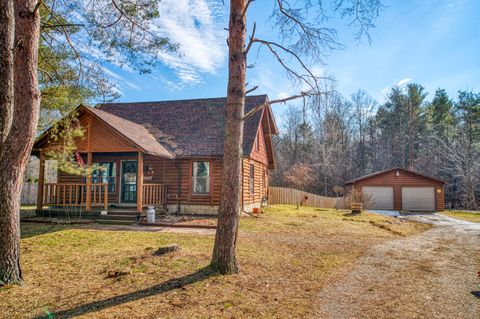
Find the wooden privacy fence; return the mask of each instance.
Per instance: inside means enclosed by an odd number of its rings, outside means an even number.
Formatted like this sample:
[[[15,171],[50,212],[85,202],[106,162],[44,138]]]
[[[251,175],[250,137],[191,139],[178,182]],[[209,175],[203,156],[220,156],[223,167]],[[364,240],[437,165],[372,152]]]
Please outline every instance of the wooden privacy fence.
[[[36,204],[37,198],[38,187],[38,183],[32,183],[25,182],[23,185],[21,195],[21,204],[25,204],[30,205]]]
[[[334,208],[343,209],[348,206],[348,201],[343,197],[335,198],[337,197],[327,197],[314,194],[295,189],[290,188],[276,187],[269,187],[269,204],[275,204],[298,205],[306,195],[308,199],[303,201],[303,206],[308,206],[322,208]]]

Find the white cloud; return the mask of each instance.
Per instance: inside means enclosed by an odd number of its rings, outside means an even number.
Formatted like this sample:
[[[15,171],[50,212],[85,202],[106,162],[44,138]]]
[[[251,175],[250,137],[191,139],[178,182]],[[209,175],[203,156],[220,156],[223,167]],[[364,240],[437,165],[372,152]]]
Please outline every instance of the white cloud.
[[[172,69],[177,77],[169,86],[177,88],[181,87],[186,83],[200,83],[204,74],[213,74],[223,67],[227,52],[226,40],[227,32],[223,29],[227,26],[228,8],[215,0],[162,0],[158,8],[160,15],[149,27],[153,33],[169,38],[171,42],[180,44],[177,52],[158,52],[158,57],[163,64]],[[113,50],[107,54],[101,49],[99,44],[94,41],[86,41],[87,35],[81,34],[83,41],[79,41],[78,49],[89,58],[104,61],[108,61],[113,65],[131,73],[133,79],[137,71],[124,62],[120,52]],[[115,82],[122,83],[130,89],[140,89],[137,85],[123,77],[119,79],[119,74],[111,74],[106,70],[108,74],[114,78]],[[164,77],[163,82],[168,82]]]
[[[400,86],[401,86],[407,83],[412,81],[412,79],[408,78],[406,78],[401,80],[395,85]]]
[[[277,94],[277,98],[280,99],[284,99],[292,95],[293,94],[290,94],[286,92],[280,92]]]
[[[181,45],[177,53],[171,53],[161,52],[160,57],[165,64],[175,70],[178,77],[184,82],[201,82],[201,73],[207,73],[212,74],[222,67],[225,60],[227,49],[225,42],[226,36],[225,26],[227,13],[225,7],[213,0],[165,0],[160,3],[159,7],[160,17],[157,24],[158,30],[173,42]]]
[[[129,80],[128,80],[124,77],[113,71],[112,71],[105,67],[102,67],[104,72],[109,76],[111,81],[115,82],[118,86],[122,87],[126,87],[128,89],[141,90],[141,87]]]

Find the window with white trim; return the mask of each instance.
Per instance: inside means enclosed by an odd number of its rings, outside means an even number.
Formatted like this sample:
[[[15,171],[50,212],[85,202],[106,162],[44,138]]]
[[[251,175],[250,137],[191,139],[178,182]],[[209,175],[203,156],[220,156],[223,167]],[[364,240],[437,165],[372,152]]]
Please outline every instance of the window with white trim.
[[[206,161],[193,161],[192,164],[192,194],[210,194],[210,162]]]

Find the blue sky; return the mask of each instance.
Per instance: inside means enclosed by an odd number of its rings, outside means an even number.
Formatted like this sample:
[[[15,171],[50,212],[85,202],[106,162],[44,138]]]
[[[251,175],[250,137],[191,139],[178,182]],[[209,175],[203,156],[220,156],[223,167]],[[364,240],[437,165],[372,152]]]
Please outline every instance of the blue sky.
[[[336,79],[338,91],[346,97],[358,89],[364,89],[381,103],[389,87],[400,83],[417,82],[425,86],[430,99],[437,87],[445,88],[453,98],[459,89],[480,90],[480,0],[419,0],[415,1],[391,0],[384,2],[385,8],[370,33],[372,40],[371,45],[365,39],[359,44],[353,37],[354,29],[346,28],[347,20],[332,20],[324,26],[335,27],[339,32],[339,41],[345,45],[346,49],[330,52],[315,68],[319,70],[325,70]],[[163,0],[160,6],[161,17],[160,29],[174,41],[181,45],[179,54],[164,54],[161,58],[161,64],[148,75],[142,75],[126,66],[120,67],[109,63],[103,64],[111,79],[115,81],[122,95],[119,101],[145,101],[225,96],[227,79],[227,53],[225,28],[228,24],[228,8],[218,0]],[[266,51],[260,51],[258,58],[256,53],[249,55],[249,63],[255,63],[255,68],[248,72],[248,82],[259,85],[257,93],[267,93],[272,99],[295,92],[282,69]],[[257,24],[257,36],[272,40],[273,33],[268,14],[272,9],[273,0],[258,0],[251,5],[249,20],[250,27],[254,20]],[[277,112],[282,112],[284,106],[279,106]]]

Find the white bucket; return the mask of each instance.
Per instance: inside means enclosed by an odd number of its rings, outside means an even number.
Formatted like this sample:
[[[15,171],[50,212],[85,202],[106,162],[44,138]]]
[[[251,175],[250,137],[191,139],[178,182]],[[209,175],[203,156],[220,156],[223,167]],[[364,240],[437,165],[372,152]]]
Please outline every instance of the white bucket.
[[[154,206],[148,206],[147,213],[147,222],[150,223],[154,223],[155,221],[155,210]]]
[[[102,216],[107,215],[107,211],[105,210],[101,210],[101,214]]]

